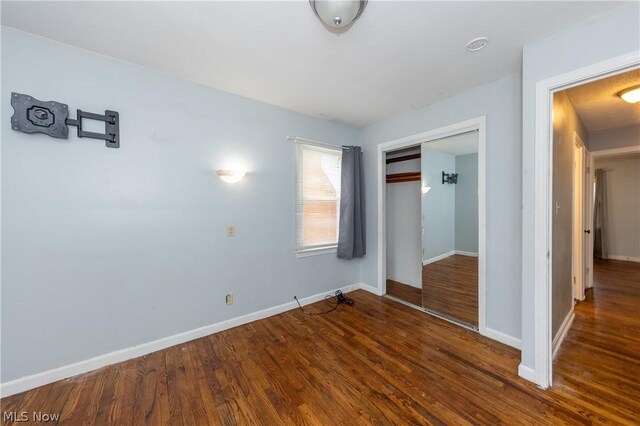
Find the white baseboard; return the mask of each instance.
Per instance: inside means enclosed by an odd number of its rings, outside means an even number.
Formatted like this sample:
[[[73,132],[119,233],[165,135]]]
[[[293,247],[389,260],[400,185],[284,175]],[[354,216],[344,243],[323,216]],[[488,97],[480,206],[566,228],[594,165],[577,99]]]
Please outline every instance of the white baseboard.
[[[571,311],[568,313],[558,331],[553,339],[552,348],[552,360],[556,355],[572,324],[575,317],[575,314],[572,308]]]
[[[426,265],[442,260],[448,257],[452,256],[457,253],[455,251],[452,251],[445,253],[431,258],[426,260],[423,260],[423,266]]]
[[[522,364],[519,364],[518,371],[518,375],[523,378],[531,382],[535,382],[535,371],[532,369]]]
[[[457,250],[453,250],[453,251],[448,252],[438,256],[425,260],[422,261],[423,266],[439,261],[454,255],[459,255],[473,257],[478,257],[478,253],[472,252],[461,251]]]
[[[115,351],[78,362],[17,379],[0,384],[0,397],[4,397],[18,393],[77,375],[135,358],[160,350],[245,324],[279,314],[297,308],[297,303],[294,301],[245,315],[195,329],[131,347]],[[337,289],[317,294],[299,300],[302,306],[323,300],[327,294],[333,295]],[[355,283],[338,289],[345,293],[361,288],[361,283]],[[375,288],[362,284],[362,288],[368,291]]]
[[[363,283],[359,283],[355,284],[358,285],[358,288],[369,292],[379,296],[382,296],[382,292],[376,287],[371,286]]]
[[[512,336],[490,328],[486,327],[482,332],[483,335],[497,341],[517,349],[521,349],[521,340]]]
[[[608,255],[608,259],[617,260],[627,261],[634,262],[640,262],[640,257],[636,257],[617,255]]]

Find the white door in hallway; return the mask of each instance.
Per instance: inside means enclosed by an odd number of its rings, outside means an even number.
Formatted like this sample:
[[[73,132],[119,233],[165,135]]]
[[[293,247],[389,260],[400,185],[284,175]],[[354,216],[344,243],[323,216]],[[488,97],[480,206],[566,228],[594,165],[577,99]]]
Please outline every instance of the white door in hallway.
[[[586,170],[585,153],[586,149],[583,142],[577,133],[574,133],[574,144],[575,142],[574,157],[573,188],[573,253],[572,257],[573,261],[573,299],[580,301],[584,300],[585,280],[586,265],[585,260],[585,241],[587,240],[585,230],[585,177]]]
[[[594,166],[592,157],[589,151],[585,148],[584,153],[584,162],[586,169],[584,187],[584,250],[583,254],[585,271],[584,284],[582,291],[583,300],[585,290],[593,287],[593,267],[594,235],[593,231],[594,211],[594,193],[595,189],[594,172]]]

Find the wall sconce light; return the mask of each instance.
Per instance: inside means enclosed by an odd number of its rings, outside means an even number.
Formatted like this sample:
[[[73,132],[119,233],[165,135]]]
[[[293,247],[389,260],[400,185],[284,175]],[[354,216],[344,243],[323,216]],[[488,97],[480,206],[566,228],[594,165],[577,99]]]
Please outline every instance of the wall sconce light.
[[[445,184],[445,183],[452,184],[457,184],[458,175],[459,174],[455,173],[448,174],[443,171],[442,174],[442,183]]]
[[[422,194],[424,194],[428,193],[431,189],[431,187],[427,186],[422,186],[422,189],[421,187]]]
[[[235,170],[216,170],[217,175],[219,176],[221,180],[227,183],[237,183],[243,178],[246,173],[245,171]]]

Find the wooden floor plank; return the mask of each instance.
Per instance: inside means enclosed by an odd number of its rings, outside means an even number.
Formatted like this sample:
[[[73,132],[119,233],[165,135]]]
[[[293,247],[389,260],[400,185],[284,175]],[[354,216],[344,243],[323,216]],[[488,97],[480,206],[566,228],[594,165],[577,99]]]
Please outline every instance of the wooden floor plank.
[[[474,326],[478,326],[478,257],[466,256],[456,254],[426,265],[422,266],[422,306],[425,308],[445,316]]]
[[[295,310],[99,370],[2,399],[3,410],[61,412],[61,424],[235,425],[428,424],[432,425],[469,424],[638,424],[640,414],[640,267],[638,263],[609,261],[595,263],[594,289],[588,292],[587,300],[576,305],[576,319],[554,363],[554,388],[544,391],[516,376],[520,352],[463,328],[389,300],[360,290],[349,295],[357,301],[353,307],[343,305],[327,315],[309,317]],[[309,308],[322,310],[325,302]]]
[[[408,303],[410,303],[416,306],[422,306],[422,289],[418,288],[393,280],[388,279],[386,282],[386,294],[395,297]]]

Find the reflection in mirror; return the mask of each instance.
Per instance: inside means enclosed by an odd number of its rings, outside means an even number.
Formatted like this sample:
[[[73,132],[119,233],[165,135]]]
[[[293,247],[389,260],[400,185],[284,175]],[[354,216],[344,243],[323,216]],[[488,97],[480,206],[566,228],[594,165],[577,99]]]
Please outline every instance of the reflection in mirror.
[[[422,282],[421,259],[422,247],[420,233],[421,226],[420,155],[421,147],[416,146],[388,152],[386,156],[386,279],[386,293],[395,298],[418,307],[422,306]]]
[[[473,131],[433,141],[423,143],[421,151],[422,266],[422,306],[429,311],[473,327],[478,326],[478,131]]]

